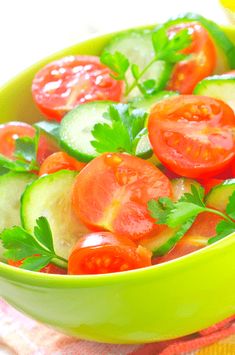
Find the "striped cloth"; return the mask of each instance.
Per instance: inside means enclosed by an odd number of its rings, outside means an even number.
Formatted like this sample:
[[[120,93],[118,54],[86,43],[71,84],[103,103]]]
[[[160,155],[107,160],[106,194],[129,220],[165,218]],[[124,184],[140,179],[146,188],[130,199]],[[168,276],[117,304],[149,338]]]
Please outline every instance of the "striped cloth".
[[[235,355],[235,316],[228,319],[210,328],[200,332],[200,334],[196,334],[175,340],[149,344],[143,345],[119,345],[103,344],[92,342],[79,340],[66,336],[55,331],[26,317],[0,299],[0,354],[35,355],[159,355],[177,355],[181,354],[188,355]],[[3,349],[8,349],[7,352],[1,351],[1,344]]]

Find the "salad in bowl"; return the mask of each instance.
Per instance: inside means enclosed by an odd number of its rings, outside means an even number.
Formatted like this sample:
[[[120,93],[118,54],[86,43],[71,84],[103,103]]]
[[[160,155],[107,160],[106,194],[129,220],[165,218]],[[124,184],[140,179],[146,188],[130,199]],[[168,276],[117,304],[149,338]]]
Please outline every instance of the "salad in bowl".
[[[120,285],[134,275],[135,283],[146,275],[147,289],[157,287],[158,276],[151,278],[155,272],[161,274],[160,279],[164,284],[157,296],[163,301],[165,291],[171,283],[186,272],[196,272],[197,259],[201,268],[207,257],[212,261],[205,274],[209,278],[216,261],[212,254],[228,250],[227,243],[234,246],[235,214],[235,47],[229,35],[213,22],[195,14],[185,14],[160,25],[149,28],[133,29],[102,37],[66,51],[66,56],[58,55],[35,66],[29,71],[30,75],[20,78],[15,88],[11,85],[4,87],[2,97],[7,99],[7,93],[11,93],[13,105],[20,91],[23,99],[10,118],[11,109],[1,107],[7,122],[0,125],[0,206],[2,219],[0,223],[0,274],[3,282],[2,296],[27,313],[70,334],[103,341],[119,342],[151,341],[188,334],[234,313],[234,298],[223,294],[225,312],[217,312],[211,308],[205,321],[200,318],[207,301],[198,296],[203,305],[197,308],[197,321],[191,308],[192,320],[173,332],[158,308],[163,331],[155,334],[149,323],[142,335],[133,330],[124,336],[116,335],[116,327],[111,334],[105,326],[102,333],[95,333],[93,328],[82,329],[87,320],[82,319],[70,326],[63,310],[63,323],[55,313],[44,316],[40,304],[45,301],[57,312],[58,300],[52,306],[52,299],[43,300],[37,295],[39,310],[35,311],[35,289],[30,297],[22,286],[29,281],[30,287],[61,289],[72,293],[76,283],[78,288],[94,287],[98,293],[101,286],[107,291],[108,283]],[[168,304],[173,324],[179,322],[179,308],[169,299]],[[22,292],[29,301],[28,306],[8,294],[12,286],[15,295]],[[136,317],[130,307],[129,314],[132,326]],[[25,117],[23,104],[31,106]],[[181,307],[187,307],[186,299],[182,297]],[[234,255],[234,248],[230,250],[224,257]],[[226,259],[223,266],[230,265],[231,258]],[[134,327],[144,318],[142,314]],[[181,292],[188,293],[181,284]],[[224,278],[222,283],[230,287]],[[171,278],[169,271],[175,269]],[[82,308],[75,302],[74,307]],[[181,319],[191,318],[184,315]],[[60,274],[55,276],[44,274]]]

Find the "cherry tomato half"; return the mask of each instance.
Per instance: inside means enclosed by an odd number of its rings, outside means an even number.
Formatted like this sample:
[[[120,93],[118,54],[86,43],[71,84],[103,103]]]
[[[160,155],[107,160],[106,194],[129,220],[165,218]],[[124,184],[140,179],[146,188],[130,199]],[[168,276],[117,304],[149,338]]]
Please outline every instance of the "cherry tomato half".
[[[168,168],[177,174],[188,177],[197,178],[205,178],[209,176],[214,176],[227,168],[235,155],[235,142],[234,138],[235,122],[235,116],[233,111],[228,105],[221,101],[216,99],[203,96],[182,95],[178,97],[173,97],[158,103],[154,106],[150,113],[148,124],[149,136],[154,152],[161,162]]]
[[[223,219],[219,216],[208,212],[202,212],[197,218],[192,226],[181,240],[176,245],[169,253],[161,257],[158,257],[152,261],[155,264],[157,264],[178,258],[198,250],[208,245],[208,239],[216,235],[216,225]]]
[[[87,164],[78,161],[74,158],[70,157],[67,153],[63,152],[56,152],[45,159],[40,168],[39,175],[40,176],[46,174],[50,174],[58,171],[63,169],[70,170],[80,171]]]
[[[129,237],[132,239],[138,239],[145,236],[152,235],[160,227],[156,225],[147,210],[147,202],[151,199],[171,195],[171,185],[169,179],[157,168],[152,164],[139,158],[127,154],[109,153],[105,153],[92,161],[80,172],[75,181],[72,200],[74,210],[77,215],[88,228],[95,230],[108,230],[116,234]]]
[[[11,159],[14,159],[15,143],[16,139],[24,137],[30,137],[32,138],[35,134],[35,128],[28,124],[23,122],[11,122],[4,124],[0,125],[0,154],[1,154]],[[55,152],[58,148],[54,141],[45,136],[41,135],[39,141],[39,145],[38,147],[37,158],[40,165],[46,157],[51,154]]]
[[[93,56],[69,56],[48,64],[37,73],[33,81],[32,88],[32,92],[34,100],[39,109],[48,117],[60,121],[65,114],[80,104],[92,101],[103,100],[120,101],[123,90],[123,82],[115,80],[110,77],[110,69],[101,64],[99,57]]]
[[[176,33],[183,29],[188,29],[188,33],[192,36],[192,41],[189,47],[182,51],[185,54],[190,55],[189,58],[179,62],[175,66],[171,79],[168,85],[168,89],[178,91],[182,94],[188,94],[192,93],[194,88],[199,81],[213,73],[216,65],[216,51],[215,46],[207,31],[197,22],[192,22],[186,23],[179,24],[172,26],[169,30],[169,36],[172,36]]]
[[[151,266],[151,253],[141,246],[137,247],[134,242],[127,238],[118,236],[108,232],[99,232],[86,235],[79,240],[69,256],[68,265],[68,274],[100,274],[125,271],[148,266]]]
[[[60,267],[50,263],[51,264],[49,264],[40,270],[40,272],[44,273],[55,274],[65,274],[67,273],[66,270]],[[23,261],[18,261],[8,260],[8,264],[15,267],[19,267],[21,266]]]

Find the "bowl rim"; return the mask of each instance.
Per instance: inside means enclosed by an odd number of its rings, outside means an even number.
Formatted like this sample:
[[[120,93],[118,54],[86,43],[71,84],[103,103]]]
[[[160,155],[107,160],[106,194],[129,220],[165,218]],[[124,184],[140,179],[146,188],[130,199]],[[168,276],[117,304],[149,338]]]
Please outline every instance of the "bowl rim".
[[[147,267],[121,272],[102,274],[86,275],[50,274],[37,272],[15,267],[0,261],[0,277],[11,279],[13,281],[23,281],[34,286],[37,280],[37,285],[57,285],[73,287],[77,285],[86,287],[88,285],[92,286],[104,284],[117,283],[125,281],[129,282],[131,281],[135,282],[140,277],[151,278],[154,273],[155,277],[163,275],[177,269],[182,269],[188,265],[196,263],[207,256],[207,255],[212,257],[235,243],[235,232],[225,237],[225,238],[203,248],[178,258],[160,264],[152,265]],[[73,44],[68,47],[64,48],[52,53],[26,68],[12,78],[1,85],[0,89],[2,92],[10,86],[23,75],[33,70],[40,65],[45,65],[45,62],[50,61],[52,57],[64,56],[64,52],[70,50],[80,44],[83,44],[91,42],[107,36],[113,36],[129,30],[151,29],[158,24],[151,24],[149,25],[144,25],[128,28],[120,29],[110,32],[98,32],[94,37],[94,34],[83,36],[80,41]],[[223,30],[235,32],[235,26],[229,25],[219,25]]]
[[[34,286],[37,281],[37,285],[47,285],[68,286],[72,287],[77,286],[92,286],[123,282],[135,282],[142,278],[146,279],[148,278],[152,279],[153,274],[155,278],[164,276],[177,270],[187,268],[187,266],[192,266],[199,263],[208,257],[213,259],[217,257],[217,255],[226,250],[232,245],[235,244],[235,232],[216,242],[201,249],[178,258],[160,264],[152,265],[147,267],[121,272],[102,274],[75,275],[47,274],[15,267],[0,261],[0,277],[11,279],[13,281],[23,281]]]

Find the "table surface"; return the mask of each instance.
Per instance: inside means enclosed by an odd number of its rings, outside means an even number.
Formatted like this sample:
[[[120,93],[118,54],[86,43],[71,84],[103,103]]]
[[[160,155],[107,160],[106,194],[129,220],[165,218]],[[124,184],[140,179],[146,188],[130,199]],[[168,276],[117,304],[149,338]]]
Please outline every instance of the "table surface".
[[[162,1],[158,0],[144,0],[144,7],[142,1],[122,0],[115,1],[107,0],[92,0],[88,1],[70,0],[8,0],[6,1],[0,1],[0,9],[1,19],[0,23],[1,47],[0,85],[5,82],[25,68],[44,57],[52,53],[79,41],[88,34],[112,31],[118,29],[122,29],[139,25],[161,22],[172,16],[188,11],[200,13],[220,23],[226,23],[227,19],[217,0],[166,0]]]
[[[174,16],[182,12],[196,12],[208,17],[221,24],[227,24],[227,19],[217,0],[166,0],[162,1],[156,0],[145,0],[144,3],[129,0],[120,0],[116,2],[109,0],[92,0],[83,2],[78,0],[8,0],[0,2],[1,22],[0,20],[1,48],[0,85],[6,82],[15,75],[33,63],[48,55],[63,48],[74,44],[89,35],[152,23],[163,22],[170,16]],[[2,345],[0,340],[0,355],[13,354]]]

